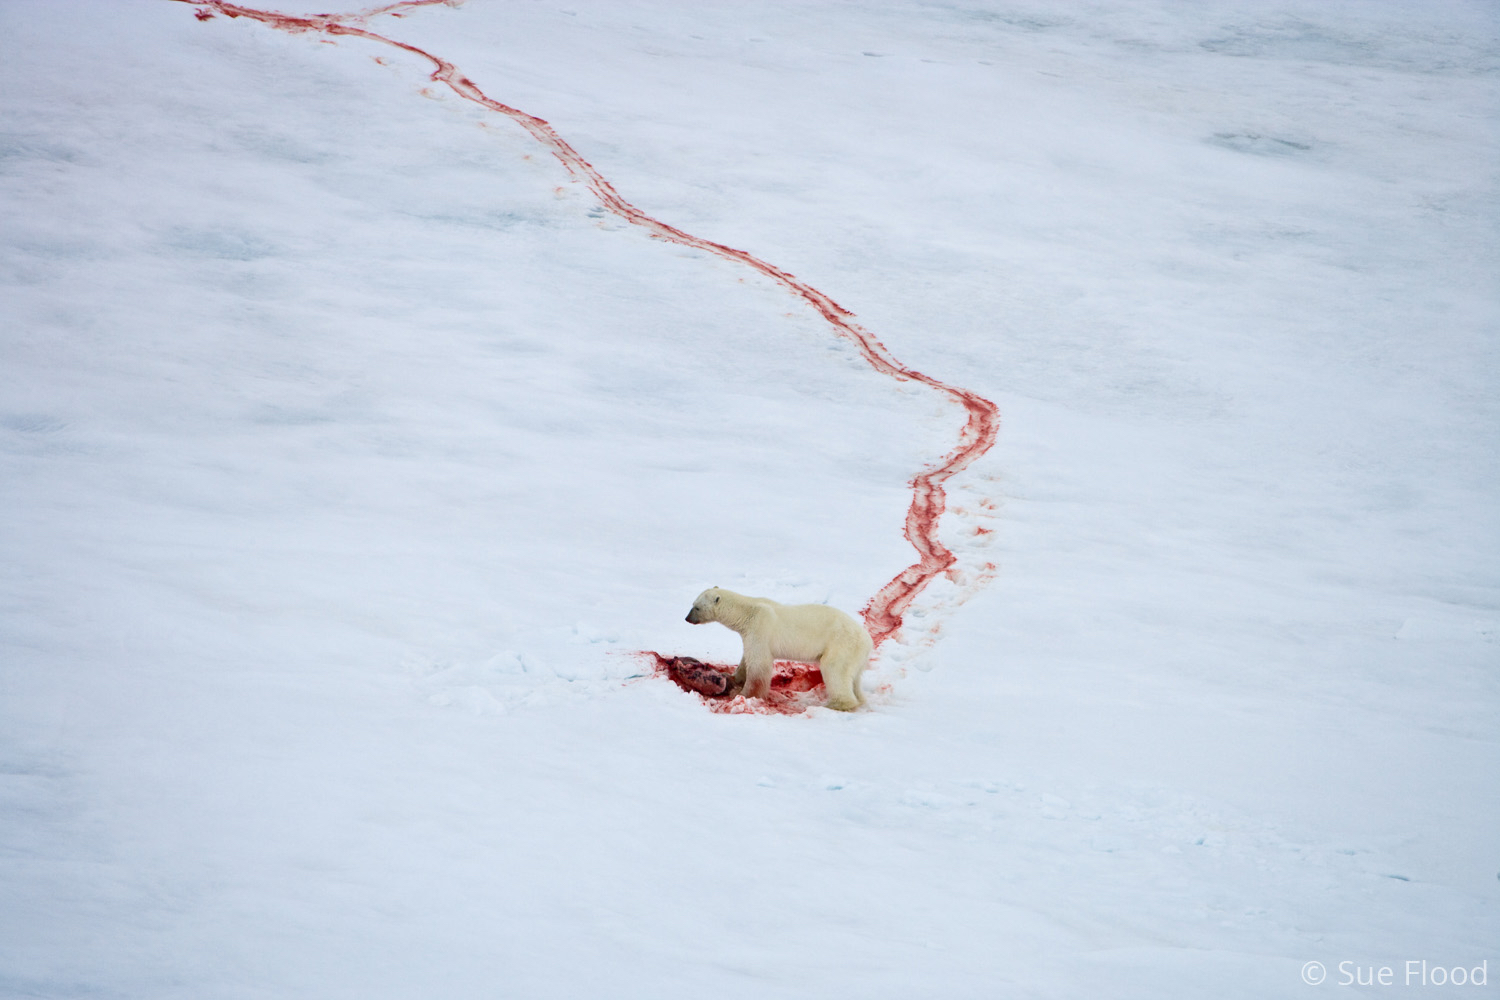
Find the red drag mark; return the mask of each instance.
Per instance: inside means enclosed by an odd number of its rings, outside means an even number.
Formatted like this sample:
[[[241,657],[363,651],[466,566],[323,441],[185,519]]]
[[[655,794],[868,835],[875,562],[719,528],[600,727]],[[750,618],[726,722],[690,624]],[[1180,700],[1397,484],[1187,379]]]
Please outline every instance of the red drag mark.
[[[776,661],[769,695],[765,699],[748,700],[741,696],[730,697],[729,692],[734,666],[706,663],[690,657],[672,656],[647,651],[639,654],[652,660],[654,675],[669,680],[685,691],[698,695],[711,711],[722,714],[764,714],[797,715],[822,702],[824,691],[822,673],[814,665],[791,661]]]
[[[968,416],[954,449],[909,480],[914,495],[906,517],[904,533],[920,558],[887,583],[863,608],[865,624],[877,646],[900,630],[905,610],[933,578],[951,571],[958,558],[939,540],[938,525],[947,503],[944,484],[991,448],[998,432],[998,410],[993,403],[971,391],[951,386],[900,363],[874,335],[853,321],[853,314],[804,281],[744,251],[689,234],[652,217],[623,199],[607,179],[543,120],[492,99],[453,64],[418,47],[373,32],[362,26],[367,19],[383,14],[398,15],[415,8],[440,4],[456,7],[460,0],[408,0],[351,14],[290,15],[253,9],[223,0],[177,0],[199,6],[199,18],[212,10],[231,18],[248,18],[281,30],[361,38],[398,48],[428,61],[434,68],[430,78],[449,87],[455,94],[513,120],[559,160],[573,178],[584,183],[606,209],[657,238],[700,250],[742,264],[778,283],[816,310],[841,336],[851,341],[874,370],[898,380],[922,384],[943,394],[964,408]]]

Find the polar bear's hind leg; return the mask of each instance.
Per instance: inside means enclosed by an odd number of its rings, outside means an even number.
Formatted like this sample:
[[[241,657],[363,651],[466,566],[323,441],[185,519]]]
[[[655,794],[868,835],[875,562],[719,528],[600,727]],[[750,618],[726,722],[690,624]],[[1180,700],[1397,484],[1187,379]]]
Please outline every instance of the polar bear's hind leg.
[[[841,711],[853,711],[865,702],[859,681],[868,657],[862,650],[838,650],[824,657],[820,663],[820,667],[828,695],[827,707]]]

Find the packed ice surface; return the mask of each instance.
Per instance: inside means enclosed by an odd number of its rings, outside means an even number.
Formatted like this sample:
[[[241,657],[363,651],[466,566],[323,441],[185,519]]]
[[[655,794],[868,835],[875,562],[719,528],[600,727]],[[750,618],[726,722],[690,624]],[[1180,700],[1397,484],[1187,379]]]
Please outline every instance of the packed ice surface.
[[[706,585],[854,610],[914,557],[901,535],[909,477],[950,448],[964,415],[933,392],[882,377],[783,289],[730,263],[655,240],[607,213],[524,131],[431,82],[422,59],[366,40],[297,35],[156,0],[7,0],[0,15],[0,995],[52,997],[1308,997],[1303,963],[1353,967],[1485,967],[1500,983],[1500,739],[1496,172],[1500,14],[1487,2],[787,3],[483,0],[371,20],[369,28],[449,58],[492,97],[547,120],[636,206],[688,232],[757,254],[849,307],[907,365],[995,400],[1004,420],[998,446],[953,483],[943,532],[963,575],[928,588],[867,679],[867,712],[724,716],[645,671],[639,649],[733,662],[736,636],[681,620]]]

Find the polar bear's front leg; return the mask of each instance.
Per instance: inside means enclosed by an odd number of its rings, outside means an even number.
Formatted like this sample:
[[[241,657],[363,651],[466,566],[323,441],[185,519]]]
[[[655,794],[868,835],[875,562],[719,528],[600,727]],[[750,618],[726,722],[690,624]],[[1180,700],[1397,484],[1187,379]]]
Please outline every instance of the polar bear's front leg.
[[[744,654],[735,675],[735,683],[744,685],[741,693],[745,696],[764,699],[769,695],[774,668],[774,663],[768,643],[755,642],[747,638],[745,642]]]

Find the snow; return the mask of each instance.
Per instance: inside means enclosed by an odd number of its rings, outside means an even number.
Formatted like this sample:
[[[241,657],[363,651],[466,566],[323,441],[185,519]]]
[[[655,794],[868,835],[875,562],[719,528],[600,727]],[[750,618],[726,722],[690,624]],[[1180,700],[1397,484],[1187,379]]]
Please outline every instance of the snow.
[[[0,14],[0,851],[0,995],[54,997],[1302,997],[1338,986],[1338,963],[1500,967],[1500,728],[1496,190],[1500,17],[1485,2],[690,3],[478,1],[371,18],[369,28],[448,58],[492,97],[548,121],[634,205],[687,232],[756,254],[847,306],[903,363],[999,405],[999,444],[952,483],[943,534],[964,575],[929,586],[866,678],[867,711],[721,715],[646,671],[640,649],[733,661],[737,637],[681,618],[704,586],[857,609],[915,557],[901,534],[911,476],[951,448],[964,413],[930,389],[885,378],[784,288],[729,261],[654,239],[612,216],[522,129],[431,82],[423,60],[367,40],[287,33],[173,3],[10,0]],[[1330,970],[1320,988],[1301,980],[1309,960]]]

